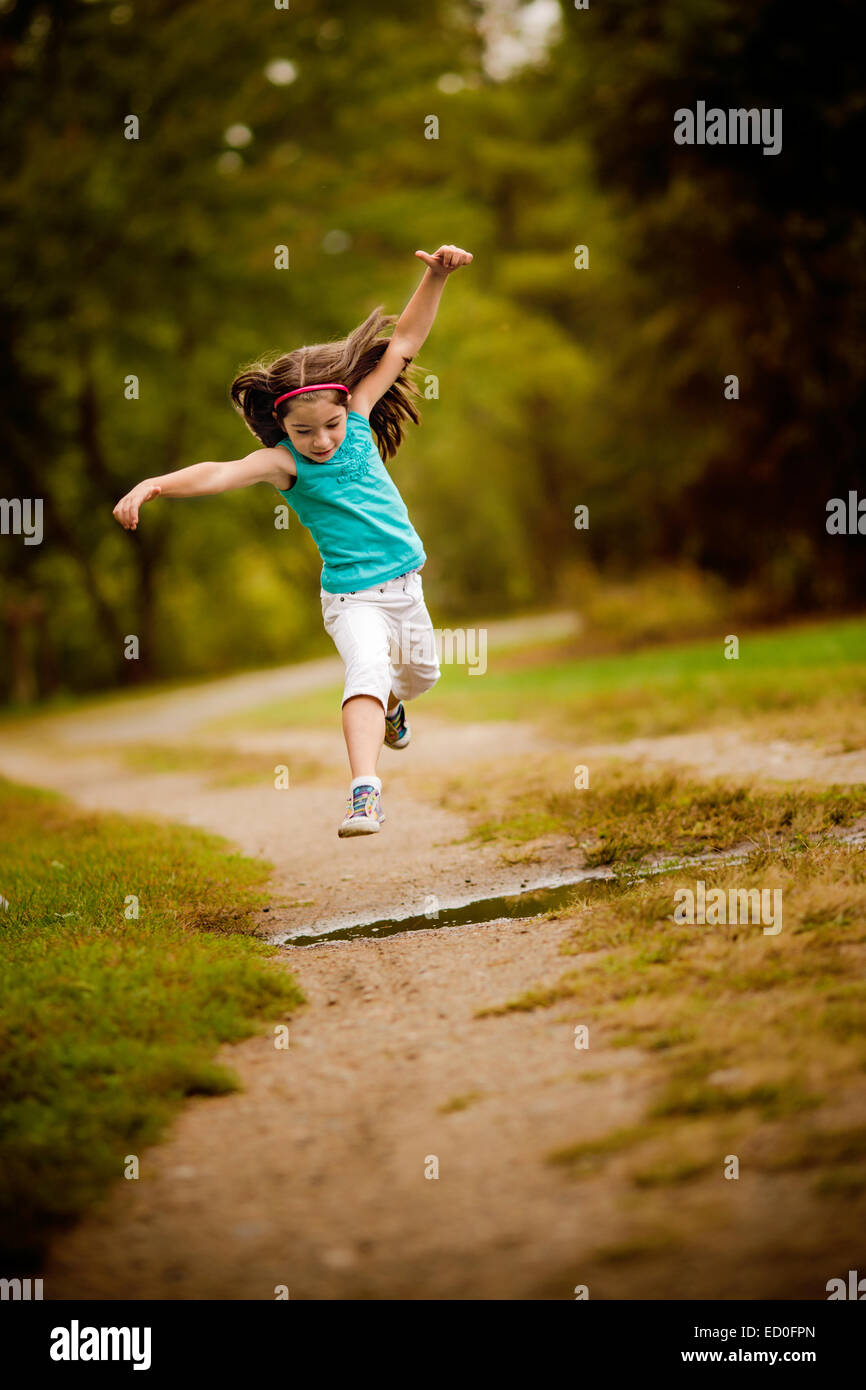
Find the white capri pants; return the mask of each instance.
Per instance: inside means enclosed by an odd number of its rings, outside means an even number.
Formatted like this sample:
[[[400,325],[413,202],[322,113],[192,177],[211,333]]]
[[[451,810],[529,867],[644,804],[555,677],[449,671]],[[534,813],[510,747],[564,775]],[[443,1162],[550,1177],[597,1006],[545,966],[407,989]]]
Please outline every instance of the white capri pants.
[[[400,700],[409,700],[430,689],[441,675],[432,623],[425,604],[420,571],[412,571],[368,589],[344,594],[332,594],[320,589],[323,622],[345,664],[346,672],[342,704],[355,695],[370,695],[380,700],[386,712],[390,690]]]

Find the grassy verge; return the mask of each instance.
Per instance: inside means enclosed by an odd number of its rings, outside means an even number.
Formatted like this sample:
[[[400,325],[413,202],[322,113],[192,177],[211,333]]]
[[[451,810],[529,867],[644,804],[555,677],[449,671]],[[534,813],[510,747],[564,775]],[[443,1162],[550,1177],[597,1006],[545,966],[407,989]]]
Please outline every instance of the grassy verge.
[[[600,884],[556,915],[571,927],[561,947],[573,962],[553,985],[535,987],[482,1012],[479,1016],[566,1006],[589,1030],[588,1058],[607,1059],[607,1068],[575,1071],[588,1096],[616,1070],[610,1049],[637,1049],[646,1104],[639,1122],[565,1144],[546,1158],[577,1180],[605,1175],[632,1189],[677,1189],[707,1176],[712,1191],[721,1177],[724,1155],[735,1154],[751,1174],[800,1173],[815,1200],[835,1199],[866,1210],[866,852],[828,841],[815,848],[772,855],[759,850],[742,865],[667,874],[640,882]],[[782,931],[766,936],[760,923],[689,925],[675,921],[675,889],[694,886],[698,876],[711,888],[781,890]]]
[[[5,1177],[0,1202],[4,1268],[34,1266],[54,1228],[82,1213],[123,1171],[124,1158],[155,1141],[185,1096],[221,1094],[236,1087],[234,1074],[211,1060],[218,1045],[251,1035],[265,1018],[283,1018],[304,999],[291,977],[267,964],[271,950],[253,937],[251,911],[265,899],[259,890],[269,866],[226,851],[222,840],[194,829],[77,812],[55,796],[0,780],[0,839],[4,843],[0,912],[0,1085]]]
[[[460,720],[529,720],[581,741],[657,736],[748,721],[757,735],[764,731],[774,738],[826,737],[828,729],[841,749],[866,746],[866,619],[858,618],[741,635],[738,660],[725,660],[725,632],[715,640],[651,648],[604,657],[563,660],[527,666],[518,653],[491,655],[486,672],[478,676],[457,665],[445,666],[442,682],[425,698],[425,707],[439,715]]]
[[[515,791],[513,769],[503,766],[488,768],[482,780],[470,773],[447,777],[435,788],[440,803],[469,816],[474,840],[518,847],[550,833],[567,835],[587,866],[628,865],[646,856],[673,857],[725,850],[740,846],[770,847],[790,843],[857,823],[866,817],[866,785],[816,787],[794,784],[747,786],[725,777],[705,781],[675,769],[647,770],[617,759],[593,762],[591,787],[576,790],[570,782],[573,770],[561,754],[537,759],[525,770]]]

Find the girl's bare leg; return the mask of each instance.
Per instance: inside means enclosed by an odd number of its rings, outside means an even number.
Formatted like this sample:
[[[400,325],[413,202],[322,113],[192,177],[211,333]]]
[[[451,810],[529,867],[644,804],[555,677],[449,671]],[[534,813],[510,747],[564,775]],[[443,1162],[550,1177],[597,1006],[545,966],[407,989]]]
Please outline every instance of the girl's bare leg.
[[[384,712],[380,702],[375,696],[357,695],[349,698],[342,706],[342,725],[353,778],[376,774],[377,761],[384,739]]]

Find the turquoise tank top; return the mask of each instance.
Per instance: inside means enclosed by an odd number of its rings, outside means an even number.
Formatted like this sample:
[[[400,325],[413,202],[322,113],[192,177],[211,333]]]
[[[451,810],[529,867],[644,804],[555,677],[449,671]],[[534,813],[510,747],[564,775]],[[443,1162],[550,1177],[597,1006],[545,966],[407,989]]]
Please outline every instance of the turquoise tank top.
[[[278,443],[289,448],[297,466],[297,478],[290,490],[277,489],[312,535],[322,559],[321,586],[327,593],[342,593],[367,589],[421,566],[427,558],[420,539],[409,521],[407,509],[379,454],[368,419],[357,412],[348,411],[345,440],[326,462],[313,462],[298,452],[287,436]]]

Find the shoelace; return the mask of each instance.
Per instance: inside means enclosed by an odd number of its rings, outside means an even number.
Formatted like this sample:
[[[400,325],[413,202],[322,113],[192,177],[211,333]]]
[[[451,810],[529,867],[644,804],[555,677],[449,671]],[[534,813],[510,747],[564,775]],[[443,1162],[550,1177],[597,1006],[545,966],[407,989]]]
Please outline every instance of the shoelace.
[[[370,784],[361,784],[353,789],[352,793],[347,798],[347,814],[351,816],[357,814],[363,814],[370,815],[375,806],[377,793],[375,788]]]
[[[386,714],[386,721],[390,728],[397,736],[401,735],[405,727],[405,710],[401,701],[395,714],[390,716]]]

